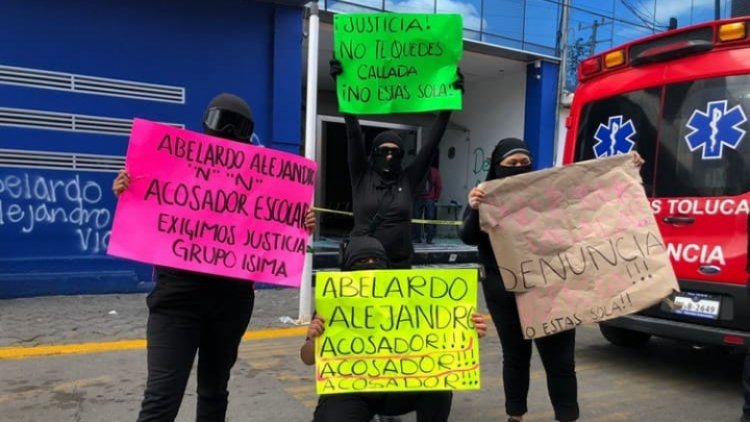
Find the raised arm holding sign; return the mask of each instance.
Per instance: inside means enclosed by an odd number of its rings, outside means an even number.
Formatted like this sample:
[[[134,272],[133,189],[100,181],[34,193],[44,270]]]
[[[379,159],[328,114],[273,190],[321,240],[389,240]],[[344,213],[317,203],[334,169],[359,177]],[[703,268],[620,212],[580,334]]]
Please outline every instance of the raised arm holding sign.
[[[383,114],[461,109],[461,92],[453,83],[463,48],[463,33],[462,16],[457,14],[375,14],[337,14],[334,18],[334,55],[347,70],[337,81],[337,90],[340,108],[343,113],[360,114]]]
[[[447,128],[453,106],[440,108],[448,103],[416,98],[409,103],[418,107],[409,109],[393,107],[394,99],[370,99],[362,103],[368,108],[351,108],[342,92],[347,84],[341,81],[362,78],[361,70],[365,64],[349,57],[331,60],[331,76],[337,81],[339,104],[346,120],[348,148],[348,164],[351,176],[354,223],[352,235],[368,235],[377,238],[384,246],[393,268],[410,268],[413,251],[410,220],[418,183],[423,180],[429,168],[430,161]],[[449,30],[438,32],[425,22],[447,21],[452,28],[461,21],[456,16],[428,15],[388,15],[388,19],[383,20],[384,15],[377,14],[377,19],[369,19],[369,15],[337,15],[338,31],[345,33],[346,42],[366,50],[369,42],[397,49],[412,48],[417,52],[429,43],[439,46],[451,44],[461,46],[461,31]],[[402,138],[396,131],[384,131],[374,138],[372,150],[366,151],[364,136],[357,117],[351,112],[377,112],[422,111],[440,109],[425,139],[422,147],[412,163],[404,169],[401,164],[405,152]],[[463,90],[463,78],[456,66],[460,55],[460,47],[451,60],[452,64],[441,68],[443,74],[449,67],[450,75],[444,82],[449,88],[452,105],[460,104],[460,94]],[[408,48],[403,46],[399,31],[429,37],[429,41],[416,41]],[[430,54],[414,54],[410,57],[424,69],[431,69]],[[390,83],[407,83],[401,79],[421,80],[413,74],[394,74]],[[370,37],[372,31],[384,31],[389,37],[387,42]],[[337,57],[349,51],[349,47],[339,46]],[[375,81],[375,87],[379,89],[379,82]],[[386,105],[375,107],[381,103]]]

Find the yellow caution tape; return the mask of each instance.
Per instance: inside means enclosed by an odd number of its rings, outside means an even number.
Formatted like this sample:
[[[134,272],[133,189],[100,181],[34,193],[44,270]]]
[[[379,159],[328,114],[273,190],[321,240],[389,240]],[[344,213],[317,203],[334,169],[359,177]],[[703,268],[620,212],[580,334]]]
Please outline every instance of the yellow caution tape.
[[[412,219],[410,223],[417,224],[427,224],[442,225],[459,226],[463,224],[462,221],[436,220]],[[353,216],[353,212],[342,211],[323,208],[313,207],[313,211],[318,212],[349,216]]]
[[[353,213],[351,212],[343,211],[328,209],[323,208],[313,207],[313,211],[318,212],[335,214],[340,215],[352,216],[353,218]]]

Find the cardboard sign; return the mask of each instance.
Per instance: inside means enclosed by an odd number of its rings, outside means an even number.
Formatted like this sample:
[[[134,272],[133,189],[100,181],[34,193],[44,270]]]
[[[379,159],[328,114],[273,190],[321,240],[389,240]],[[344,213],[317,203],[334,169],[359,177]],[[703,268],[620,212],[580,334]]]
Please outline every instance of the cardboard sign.
[[[325,333],[315,341],[317,393],[324,394],[363,392],[458,390],[480,389],[478,338],[471,319],[476,310],[477,292],[477,269],[426,270],[388,270],[348,272],[321,272],[316,275],[316,310],[325,322]]]
[[[574,328],[582,323],[599,322],[640,311],[657,303],[679,289],[665,246],[644,191],[638,168],[633,165],[631,156],[620,155],[612,158],[593,160],[480,184],[487,194],[485,203],[479,206],[482,230],[488,232],[506,289],[515,292],[521,321],[526,338],[541,337]]]
[[[461,14],[404,14],[374,13],[370,14],[339,14],[334,17],[334,56],[341,62],[344,72],[337,79],[337,93],[341,112],[355,114],[382,114],[461,109],[461,92],[452,86],[457,74],[457,66],[463,51],[463,29]]]
[[[312,201],[317,166],[315,162],[288,153],[262,148],[136,119],[134,122],[125,165],[131,179],[130,186],[118,200],[108,254],[153,264],[246,280],[299,287],[309,233],[304,229],[304,219]]]

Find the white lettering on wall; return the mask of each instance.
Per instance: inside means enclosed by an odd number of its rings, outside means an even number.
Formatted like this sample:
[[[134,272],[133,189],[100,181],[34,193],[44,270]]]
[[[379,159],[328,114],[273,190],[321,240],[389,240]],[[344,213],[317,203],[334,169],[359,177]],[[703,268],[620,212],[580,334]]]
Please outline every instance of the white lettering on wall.
[[[112,212],[102,204],[103,190],[99,183],[90,180],[82,181],[80,175],[58,178],[48,177],[22,172],[0,177],[0,226],[11,226],[17,229],[20,234],[31,235],[47,225],[63,226],[63,230],[70,230],[78,242],[77,246],[81,251],[95,254],[105,252],[108,244],[112,219]]]

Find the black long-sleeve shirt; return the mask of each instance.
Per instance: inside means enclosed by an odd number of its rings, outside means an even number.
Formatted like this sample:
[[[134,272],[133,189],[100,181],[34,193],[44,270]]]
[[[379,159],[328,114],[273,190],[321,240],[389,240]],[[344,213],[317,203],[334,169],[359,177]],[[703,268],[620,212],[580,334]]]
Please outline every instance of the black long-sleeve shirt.
[[[478,252],[480,261],[485,268],[485,270],[499,272],[498,267],[490,241],[489,237],[486,233],[482,232],[479,220],[479,214],[478,210],[474,210],[468,205],[465,209],[463,217],[463,224],[460,230],[459,235],[463,242],[469,245],[474,245],[478,246]]]
[[[366,234],[369,230],[370,222],[383,204],[380,214],[382,221],[371,235],[382,243],[393,268],[408,268],[413,254],[410,222],[414,200],[417,190],[417,185],[424,177],[428,171],[431,158],[444,134],[452,111],[441,111],[432,125],[423,145],[416,157],[398,176],[395,180],[388,180],[375,171],[370,164],[365,146],[364,136],[356,116],[345,114],[348,143],[348,162],[351,178],[354,225],[353,234]]]

